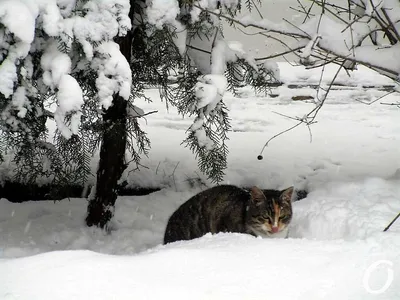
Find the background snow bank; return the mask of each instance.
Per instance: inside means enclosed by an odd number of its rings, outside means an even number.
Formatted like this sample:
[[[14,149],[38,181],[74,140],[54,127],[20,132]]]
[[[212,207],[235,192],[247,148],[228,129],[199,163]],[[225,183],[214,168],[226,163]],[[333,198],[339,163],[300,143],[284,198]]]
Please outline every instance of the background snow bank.
[[[179,191],[165,189],[145,196],[119,197],[117,202],[112,234],[108,235],[97,229],[85,227],[84,220],[87,204],[85,199],[70,199],[70,201],[52,202],[29,202],[18,204],[11,203],[4,199],[0,200],[0,243],[2,250],[0,257],[19,257],[54,250],[64,250],[89,249],[94,251],[112,254],[133,254],[161,244],[168,218],[178,206],[201,190],[200,189],[187,189]],[[400,248],[400,222],[395,223],[387,233],[381,233],[387,224],[393,219],[400,210],[400,180],[385,180],[377,178],[370,178],[359,181],[327,183],[311,192],[307,198],[293,203],[294,215],[289,236],[296,239],[301,238],[324,240],[341,239],[351,241],[370,238],[376,241],[386,241]]]
[[[295,212],[291,234],[292,237],[297,237],[317,239],[321,240],[340,239],[352,240],[357,239],[366,239],[375,235],[382,236],[380,233],[388,224],[388,220],[395,216],[396,212],[400,212],[400,180],[385,180],[378,178],[368,178],[360,182],[337,183],[337,182],[328,183],[323,187],[312,192],[303,200],[295,203]],[[400,233],[400,224],[395,223],[390,231]],[[392,236],[398,239],[400,236]]]
[[[339,73],[334,83],[337,84],[349,86],[371,86],[390,85],[394,85],[394,82],[386,77],[364,66],[357,66],[357,69],[348,73],[342,69]],[[294,67],[287,63],[278,63],[282,75],[280,79],[283,82],[289,84],[319,84],[321,77],[321,68],[317,68],[318,72],[312,69],[308,69],[304,66],[298,66]],[[332,64],[327,64],[325,68],[324,74],[322,78],[322,84],[328,84],[331,82],[332,76],[337,70],[339,66]]]
[[[280,96],[275,98],[255,95],[253,91],[247,89],[247,96],[240,98],[225,92],[224,101],[229,109],[232,128],[227,143],[229,151],[225,182],[242,186],[257,185],[272,188],[284,188],[293,184],[301,187],[305,185],[313,188],[330,181],[349,181],[362,179],[367,176],[390,177],[400,166],[398,151],[400,144],[400,127],[398,123],[399,111],[396,106],[381,105],[380,102],[395,103],[400,98],[396,93],[376,101],[388,92],[375,89],[363,89],[361,85],[389,85],[394,83],[373,71],[367,71],[361,68],[350,77],[343,73],[338,77],[345,86],[339,90],[331,90],[324,105],[317,118],[318,123],[311,125],[312,143],[307,126],[300,126],[272,141],[263,153],[264,160],[258,162],[257,157],[266,141],[276,134],[294,125],[296,122],[279,114],[291,117],[302,117],[316,106],[311,102],[293,101],[292,96],[315,96],[317,91],[306,86],[319,83],[321,69],[307,71],[302,67],[293,67],[286,63],[280,63],[282,80],[286,83],[271,92]],[[148,115],[145,127],[152,144],[149,158],[143,158],[142,162],[148,169],[143,168],[139,171],[127,172],[125,178],[131,186],[157,187],[184,184],[194,178],[200,178],[206,182],[197,167],[197,163],[189,149],[178,146],[186,137],[186,131],[192,124],[193,118],[182,118],[173,107],[165,111],[165,104],[159,101],[158,90],[150,89],[145,94],[154,101],[150,104],[138,99],[135,103],[146,111],[158,110],[157,114]],[[322,84],[329,83],[336,71],[336,66],[327,66]],[[302,88],[290,88],[289,85],[300,84]]]

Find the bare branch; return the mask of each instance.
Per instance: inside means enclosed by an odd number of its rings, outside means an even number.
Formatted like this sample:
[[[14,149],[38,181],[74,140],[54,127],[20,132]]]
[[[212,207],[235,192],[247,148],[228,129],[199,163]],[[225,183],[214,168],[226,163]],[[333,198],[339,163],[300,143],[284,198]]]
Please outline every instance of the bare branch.
[[[186,44],[186,47],[189,48],[199,51],[204,53],[211,54],[211,51],[206,50],[190,45]]]
[[[379,103],[383,105],[396,106],[399,108],[400,108],[400,102],[396,102],[398,103]]]
[[[254,60],[258,61],[262,60],[266,60],[278,57],[283,56],[290,53],[294,53],[299,50],[303,48],[303,46],[295,48],[294,49],[290,49],[286,51],[278,53],[278,54],[271,55],[266,57],[257,58]]]
[[[333,16],[345,24],[348,24],[348,22],[342,18],[341,18],[339,14],[333,11],[329,8],[326,6],[330,5],[324,1],[323,2],[315,1],[314,1],[312,2],[317,4],[317,5],[322,7],[323,5],[323,9],[330,13]]]
[[[301,13],[305,13],[305,14],[308,12],[291,6],[289,8],[297,12]],[[312,14],[310,14],[310,16],[315,16]],[[296,0],[298,1],[300,0]]]
[[[390,228],[400,216],[400,212],[389,224],[383,231],[385,232],[389,230]]]
[[[371,102],[367,102],[356,99],[354,99],[358,102],[362,103],[366,105],[371,105],[376,102],[391,94],[395,92],[394,90],[392,91],[391,91],[387,93],[382,96],[378,97],[378,98]],[[382,103],[380,104],[384,104],[386,103]],[[396,105],[395,103],[394,105]]]
[[[158,113],[158,111],[152,111],[145,113],[141,115],[136,116],[139,118],[141,118],[155,113]]]
[[[300,28],[289,21],[284,19],[287,23],[297,29],[292,31],[288,29],[279,29],[275,27],[271,28],[267,26],[263,26],[261,22],[248,22],[244,23],[239,20],[222,14],[218,14],[212,11],[205,9],[198,5],[193,5],[196,7],[210,14],[212,14],[230,21],[245,28],[249,27],[256,28],[261,30],[275,33],[287,36],[294,37],[302,38],[310,40],[312,37]],[[339,53],[318,43],[318,47],[322,50],[330,54],[333,54],[342,59],[347,60],[351,62],[358,63],[364,65],[381,73],[393,79],[398,79],[398,72],[395,70],[389,69],[380,65],[374,64],[368,61],[353,56],[352,58],[350,54],[345,54]],[[381,28],[387,28],[383,23]],[[392,34],[393,39],[395,39],[393,36]]]
[[[246,24],[237,19],[227,16],[228,15],[219,14],[204,8],[198,5],[193,5],[193,6],[202,10],[203,11],[216,16],[227,20],[238,25],[242,26],[246,28],[248,27],[255,28],[265,31],[277,33],[285,35],[294,37],[309,38],[308,34],[301,33],[296,31],[291,31],[287,30],[287,31],[281,29],[275,28],[268,28],[267,26],[263,26],[259,24],[250,22]]]
[[[284,18],[283,19],[283,20],[295,28],[300,31],[304,34],[304,36],[300,36],[300,37],[304,37],[308,39],[311,39],[311,36],[306,32],[298,26],[294,24],[288,20]]]
[[[310,134],[310,141],[312,141],[312,137],[310,128],[309,126],[315,123],[316,123],[315,119],[323,105],[324,105],[326,99],[340,71],[343,67],[344,61],[341,66],[338,69],[331,81],[322,99],[318,99],[320,100],[318,104],[308,113],[302,118],[296,118],[285,116],[291,119],[297,120],[299,122],[294,125],[276,134],[269,139],[267,141],[262,148],[262,149],[260,153],[261,156],[264,150],[269,144],[272,140],[278,137],[283,134],[288,132],[294,129],[302,124],[304,124],[308,127]]]
[[[251,1],[256,9],[256,10],[258,13],[261,19],[263,19],[264,18],[259,9],[258,6],[254,1],[255,0],[251,0]]]
[[[287,132],[288,132],[294,129],[303,123],[303,121],[301,121],[296,124],[285,130],[280,132],[269,139],[264,145],[260,153],[260,155],[262,154],[264,150],[272,140]]]
[[[400,35],[397,31],[397,30],[392,21],[387,13],[385,8],[383,8],[381,9],[390,27],[390,28],[393,32],[396,37],[397,41],[399,41],[400,43]]]
[[[315,2],[312,2],[309,8],[303,21],[303,25],[307,19],[308,18],[309,18],[311,10],[312,10],[314,3]]]

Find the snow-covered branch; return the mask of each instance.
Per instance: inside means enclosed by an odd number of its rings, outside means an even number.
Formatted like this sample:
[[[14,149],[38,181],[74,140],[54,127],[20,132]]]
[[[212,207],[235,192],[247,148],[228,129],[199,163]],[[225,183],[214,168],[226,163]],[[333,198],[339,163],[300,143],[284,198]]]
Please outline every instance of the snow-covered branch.
[[[4,122],[16,126],[23,121],[27,111],[32,111],[37,108],[32,107],[29,98],[34,97],[42,97],[45,102],[47,97],[55,95],[57,106],[54,115],[58,128],[67,139],[77,133],[81,116],[81,108],[84,103],[83,90],[90,86],[90,73],[97,73],[97,97],[101,106],[107,109],[110,105],[110,94],[118,93],[127,100],[130,94],[131,76],[129,64],[121,54],[117,44],[113,42],[114,37],[125,35],[131,27],[129,15],[130,0],[120,0],[100,1],[96,0],[84,1],[67,0],[63,1],[52,0],[44,1],[35,0],[31,1],[5,0],[0,3],[0,62],[0,93],[5,99],[5,108],[0,112]],[[70,115],[69,124],[64,121]]]
[[[259,29],[264,34],[268,32],[296,38],[291,48],[296,49],[303,47],[303,56],[309,57],[312,53],[311,49],[319,49],[329,55],[328,59],[335,57],[344,60],[365,65],[395,80],[399,80],[400,66],[399,54],[400,48],[399,30],[400,26],[400,2],[393,0],[367,1],[350,1],[356,7],[348,11],[354,20],[346,22],[342,17],[328,15],[324,13],[311,17],[307,14],[308,20],[302,24],[297,26],[287,21],[281,24],[277,24],[264,18],[259,21],[254,21],[250,15],[239,19],[196,6],[210,14],[226,20],[240,26]],[[390,44],[381,43],[374,45],[363,45],[364,38],[381,31],[390,36]],[[322,6],[328,1],[312,1]]]

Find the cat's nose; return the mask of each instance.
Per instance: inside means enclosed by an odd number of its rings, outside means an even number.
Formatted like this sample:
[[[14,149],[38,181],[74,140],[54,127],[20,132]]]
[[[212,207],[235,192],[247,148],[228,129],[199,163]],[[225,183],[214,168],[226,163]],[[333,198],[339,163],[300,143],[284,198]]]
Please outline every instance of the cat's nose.
[[[277,226],[272,226],[272,231],[273,233],[277,233],[279,231],[279,227]]]

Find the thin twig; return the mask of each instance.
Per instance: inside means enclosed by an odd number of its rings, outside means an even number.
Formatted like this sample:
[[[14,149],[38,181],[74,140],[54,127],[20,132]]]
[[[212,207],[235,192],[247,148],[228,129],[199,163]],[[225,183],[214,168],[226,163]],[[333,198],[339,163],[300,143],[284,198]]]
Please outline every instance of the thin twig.
[[[400,102],[396,103],[379,103],[383,105],[396,106],[399,108],[400,108]]]
[[[206,50],[190,45],[186,44],[186,47],[189,48],[199,51],[204,53],[211,54],[211,51]]]
[[[254,1],[255,0],[251,0],[253,4],[256,9],[256,10],[258,13],[261,19],[263,19],[264,18],[259,9],[257,5]]]
[[[275,28],[270,28],[258,24],[252,23],[245,24],[237,19],[224,15],[218,14],[212,11],[205,9],[198,5],[194,5],[194,6],[208,13],[225,19],[242,26],[245,28],[250,27],[259,29],[264,31],[267,30],[267,31],[292,37],[296,37],[300,38],[311,39],[308,33],[303,30],[289,21],[285,19],[283,20],[297,29],[297,31],[282,30]],[[330,49],[325,47],[318,44],[319,48],[328,53],[334,53],[338,57],[344,59],[367,66],[369,68],[379,71],[384,72],[387,77],[394,78],[398,78],[398,72],[394,70],[389,69],[385,67],[373,64],[367,61],[355,58],[350,57],[350,55],[346,55],[334,52]],[[393,34],[391,39],[394,39]],[[381,26],[385,27],[384,25]]]
[[[388,23],[397,39],[398,42],[400,42],[400,35],[397,30],[388,14],[387,13],[385,8],[381,8],[382,11],[384,15],[387,20]]]
[[[321,86],[322,86],[322,82],[323,76],[325,72],[325,69],[326,65],[323,65],[322,70],[320,76],[319,82],[316,94],[316,97],[318,101],[321,100],[317,97],[319,97],[319,91],[322,89],[325,93],[328,92],[324,90]],[[328,55],[326,55],[325,61],[326,59]]]
[[[359,16],[355,18],[350,22],[349,23],[345,22],[347,24],[341,32],[341,33],[345,32],[348,28],[359,21],[363,18],[364,18],[364,15],[360,16]]]
[[[358,63],[372,69],[376,69],[390,74],[394,77],[389,76],[387,77],[396,78],[397,78],[398,74],[393,70],[385,68],[387,67],[378,66],[367,61],[361,60],[354,58],[353,58],[348,55],[344,55],[336,53],[333,54],[337,56],[337,57],[354,62],[354,63]],[[333,53],[332,51],[320,45],[318,45],[321,49],[328,53]]]
[[[325,10],[338,19],[345,24],[348,24],[348,22],[342,18],[340,16],[338,13],[336,13],[327,7],[328,4],[329,6],[329,3],[326,3],[324,0],[322,5],[321,3],[316,1],[314,1],[312,2],[317,4],[317,5],[322,7],[323,4]],[[345,10],[344,8],[343,10]]]
[[[128,165],[132,162],[135,161],[136,165],[136,167],[129,171],[128,174],[129,175],[133,172],[141,170],[140,169],[140,167],[142,167],[146,169],[148,169],[150,168],[146,166],[141,164],[142,163],[137,162],[133,157],[133,159],[127,162],[126,165]]]
[[[321,12],[318,22],[317,29],[317,34],[319,34],[321,22],[322,22],[322,19],[325,14],[325,0],[323,0],[321,6],[322,10],[322,14]]]
[[[345,62],[343,62],[340,67],[339,67],[326,91],[323,99],[319,105],[313,110],[315,111],[313,116],[311,119],[312,123],[314,121],[319,111],[322,107],[325,102],[326,99],[333,85],[333,84],[337,77],[341,69],[342,69]],[[312,110],[308,116],[312,114],[313,112]]]
[[[329,64],[334,63],[340,65],[340,62],[337,62],[338,58],[337,57],[333,57],[333,58],[328,60],[327,58],[325,59],[319,56],[313,54],[312,56],[321,60],[322,62],[319,64],[315,64],[311,66],[307,66],[306,69],[313,69],[322,67]]]
[[[390,229],[390,228],[400,216],[400,212],[389,224],[383,231],[384,232],[385,232]]]
[[[150,115],[155,113],[159,113],[158,112],[157,110],[153,111],[152,111],[145,113],[144,114],[135,116],[135,117],[140,118]],[[135,111],[137,114],[136,110]]]
[[[305,47],[303,46],[301,46],[297,48],[292,49],[289,45],[283,41],[271,35],[267,34],[263,32],[260,32],[259,34],[266,37],[274,40],[280,43],[284,46],[289,49],[291,49],[294,51],[292,53],[299,57],[300,57],[296,52],[298,48],[300,49]]]
[[[290,49],[286,51],[276,54],[265,57],[257,58],[255,58],[256,61],[265,60],[266,60],[278,57],[283,56],[287,54],[292,53],[301,49],[305,47],[301,46],[293,49]]]
[[[306,7],[302,4],[300,0],[296,0],[298,5],[302,10],[290,6],[289,8],[296,11],[301,13],[306,14],[305,20],[303,21],[303,25],[308,16],[309,19],[310,8],[308,11],[308,13]]]
[[[303,11],[297,8],[290,6],[288,7],[294,11],[305,14],[306,12],[307,11]],[[310,15],[313,16],[315,15]],[[304,22],[303,23],[304,25]]]
[[[219,14],[204,8],[198,5],[193,5],[193,6],[202,10],[203,11],[216,16],[221,17],[231,22],[242,26],[246,28],[251,27],[256,28],[262,30],[266,30],[270,32],[279,33],[285,35],[294,37],[309,38],[309,37],[298,32],[294,32],[286,31],[275,28],[266,28],[263,26],[256,24],[251,23],[249,24],[245,24],[237,19],[221,14],[222,15]]]
[[[389,28],[390,26],[390,24],[385,22],[387,21],[382,17],[374,4],[372,0],[370,0],[370,3],[373,8],[373,12],[376,14],[372,14],[371,12],[371,17],[378,23],[381,28]],[[385,30],[384,30],[389,40],[392,45],[396,44],[397,42],[396,38],[393,36],[389,29]],[[377,5],[379,6],[382,1]]]
[[[367,102],[356,99],[355,99],[356,101],[366,105],[371,105],[376,102],[385,97],[395,92],[394,90],[392,91],[391,91],[387,93],[382,96],[378,97],[378,98],[371,102]],[[385,103],[380,103],[383,104]]]
[[[161,163],[161,161],[159,161],[159,162],[156,169],[155,174],[157,175],[159,167]]]
[[[303,25],[307,19],[307,17],[308,19],[311,12],[312,8],[314,4],[314,1],[313,1],[310,6],[303,21]]]
[[[318,105],[314,108],[302,118],[294,118],[300,121],[296,124],[276,134],[269,139],[267,141],[262,148],[260,155],[262,154],[264,150],[269,144],[272,140],[276,138],[285,133],[294,129],[303,123],[307,125],[311,136],[309,141],[312,141],[312,137],[310,128],[309,126],[315,123],[315,119],[320,110],[324,104],[327,97],[333,85],[333,84],[337,77],[340,71],[343,67],[344,61],[340,67],[339,67],[326,91],[324,96],[322,100],[318,103]]]
[[[180,162],[178,162],[174,168],[174,169],[171,175],[168,176],[171,177],[172,177],[176,192],[177,190],[177,189],[175,177],[175,172]]]
[[[297,117],[292,117],[278,112],[274,111],[271,112],[274,113],[283,117],[293,120],[298,121],[300,121],[303,120]]]
[[[268,140],[263,147],[260,153],[260,155],[263,153],[264,149],[268,146],[269,142],[283,134],[287,132],[292,130],[297,127],[303,123],[303,121],[301,121],[287,129],[275,135]]]
[[[283,20],[295,28],[302,32],[303,32],[305,38],[306,36],[309,39],[313,38],[305,31],[298,26],[288,20],[284,18],[283,19]]]

